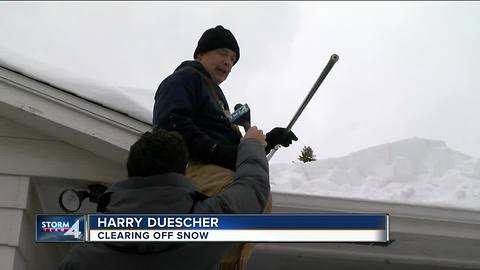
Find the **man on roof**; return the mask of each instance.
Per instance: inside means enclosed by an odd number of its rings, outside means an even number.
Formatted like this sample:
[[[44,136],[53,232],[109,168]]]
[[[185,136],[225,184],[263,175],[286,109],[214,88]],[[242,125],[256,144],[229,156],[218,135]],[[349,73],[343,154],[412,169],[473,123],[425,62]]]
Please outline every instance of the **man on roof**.
[[[190,155],[186,175],[190,177],[202,192],[210,196],[218,194],[231,185],[238,162],[237,155],[239,143],[242,136],[238,126],[231,124],[228,118],[231,112],[227,101],[219,85],[226,80],[233,68],[240,58],[240,49],[233,33],[219,25],[205,31],[200,38],[193,55],[194,61],[185,61],[178,66],[173,73],[161,82],[156,93],[153,116],[153,126],[159,128],[176,131],[180,133],[186,142]],[[242,244],[234,247],[224,258],[221,269],[244,269],[253,249],[253,244]],[[278,144],[287,147],[297,138],[294,133],[278,126],[266,134],[266,155]],[[271,213],[271,195],[264,212]]]

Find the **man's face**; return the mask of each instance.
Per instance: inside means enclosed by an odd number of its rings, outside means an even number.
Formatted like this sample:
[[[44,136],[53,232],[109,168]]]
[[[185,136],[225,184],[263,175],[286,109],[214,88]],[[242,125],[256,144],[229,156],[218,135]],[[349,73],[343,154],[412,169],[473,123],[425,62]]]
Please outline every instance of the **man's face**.
[[[218,85],[222,83],[228,76],[237,58],[236,53],[230,49],[226,48],[220,48],[209,51],[205,53],[201,53],[197,55],[197,59],[204,67],[208,71],[214,82]]]

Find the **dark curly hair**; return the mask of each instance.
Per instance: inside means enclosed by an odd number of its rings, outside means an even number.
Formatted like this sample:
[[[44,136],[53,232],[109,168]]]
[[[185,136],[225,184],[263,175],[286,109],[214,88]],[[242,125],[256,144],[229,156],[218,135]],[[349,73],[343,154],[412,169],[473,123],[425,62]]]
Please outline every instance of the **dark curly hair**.
[[[153,131],[144,133],[130,148],[130,152],[127,163],[128,177],[142,177],[173,172],[185,174],[185,170],[188,160],[188,152],[185,144],[180,134],[176,132],[171,132],[161,129],[154,129]]]

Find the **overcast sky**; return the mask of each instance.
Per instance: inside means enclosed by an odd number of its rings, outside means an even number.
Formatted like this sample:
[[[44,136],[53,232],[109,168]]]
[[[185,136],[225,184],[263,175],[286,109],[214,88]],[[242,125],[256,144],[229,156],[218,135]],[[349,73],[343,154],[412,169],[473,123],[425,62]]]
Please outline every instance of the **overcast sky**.
[[[293,128],[300,140],[289,148],[278,151],[272,162],[292,162],[305,144],[312,146],[318,158],[337,157],[371,146],[416,136],[429,139],[443,140],[452,148],[480,158],[480,88],[480,2],[207,2],[142,2],[63,2],[40,3],[36,2],[0,2],[0,63],[113,107],[119,108],[150,122],[154,94],[160,82],[183,61],[192,59],[197,40],[205,30],[220,24],[232,31],[239,42],[241,58],[222,87],[231,107],[238,103],[248,103],[252,111],[252,122],[267,131],[276,126],[286,126],[333,53],[339,54],[340,59]]]

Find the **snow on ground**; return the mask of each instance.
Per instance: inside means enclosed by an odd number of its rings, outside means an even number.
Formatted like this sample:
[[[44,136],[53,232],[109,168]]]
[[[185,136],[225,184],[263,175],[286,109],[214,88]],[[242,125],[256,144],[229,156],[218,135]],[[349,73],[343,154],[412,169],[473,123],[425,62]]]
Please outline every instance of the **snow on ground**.
[[[274,191],[326,196],[396,202],[411,204],[476,209],[480,209],[480,159],[471,157],[451,149],[442,141],[431,140],[414,137],[413,138],[372,147],[342,157],[319,160],[307,163],[296,162],[291,164],[271,164],[270,169],[272,189]]]

